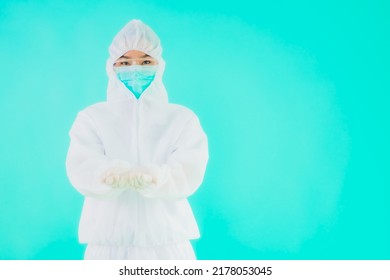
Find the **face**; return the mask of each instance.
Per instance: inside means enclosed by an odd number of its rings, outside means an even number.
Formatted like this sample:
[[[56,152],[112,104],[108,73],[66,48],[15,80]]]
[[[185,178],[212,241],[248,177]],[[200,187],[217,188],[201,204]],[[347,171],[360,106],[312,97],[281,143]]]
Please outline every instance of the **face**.
[[[157,60],[141,51],[136,50],[132,50],[127,52],[119,58],[118,58],[114,64],[114,67],[132,66],[134,65],[145,66],[156,65],[158,64]]]

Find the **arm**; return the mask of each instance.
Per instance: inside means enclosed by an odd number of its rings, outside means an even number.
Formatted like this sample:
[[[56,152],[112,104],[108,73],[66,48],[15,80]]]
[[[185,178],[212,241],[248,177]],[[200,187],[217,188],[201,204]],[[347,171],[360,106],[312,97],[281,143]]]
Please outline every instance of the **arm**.
[[[103,199],[114,197],[122,192],[124,188],[115,188],[103,182],[103,176],[109,172],[115,170],[119,173],[129,168],[129,164],[121,160],[113,160],[105,156],[103,145],[96,131],[95,126],[91,118],[84,112],[80,112],[77,117],[69,133],[71,139],[66,161],[66,169],[69,180],[78,191],[85,196]]]
[[[208,148],[207,137],[200,125],[198,118],[195,115],[187,124],[183,130],[179,138],[175,148],[166,163],[160,166],[153,165],[145,166],[144,172],[152,175],[154,183],[138,191],[143,195],[150,198],[182,199],[189,196],[195,192],[200,185],[202,183],[208,159]]]

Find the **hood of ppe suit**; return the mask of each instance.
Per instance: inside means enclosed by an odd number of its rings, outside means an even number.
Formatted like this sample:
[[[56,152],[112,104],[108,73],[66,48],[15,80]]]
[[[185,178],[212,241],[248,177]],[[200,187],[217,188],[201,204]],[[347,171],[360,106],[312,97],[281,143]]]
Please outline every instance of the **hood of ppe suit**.
[[[158,102],[166,103],[168,99],[166,91],[162,81],[162,78],[165,66],[165,62],[162,57],[162,48],[158,37],[151,28],[139,20],[132,20],[122,28],[114,38],[109,48],[109,57],[106,64],[106,70],[109,78],[107,92],[107,101],[126,100],[136,102],[136,100],[122,82],[117,77],[115,71],[114,73],[113,65],[117,59],[130,50],[136,50],[141,51],[155,58],[158,62],[157,72],[153,81],[140,98],[139,102]]]

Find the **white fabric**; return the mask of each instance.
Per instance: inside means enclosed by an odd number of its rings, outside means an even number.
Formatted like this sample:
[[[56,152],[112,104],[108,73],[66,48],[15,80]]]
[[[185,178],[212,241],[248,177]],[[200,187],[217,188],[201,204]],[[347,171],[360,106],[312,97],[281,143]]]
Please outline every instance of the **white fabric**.
[[[140,260],[156,259],[163,260],[195,260],[196,258],[195,254],[191,245],[189,241],[179,243],[171,244],[160,246],[144,247],[132,246],[122,246],[118,247],[112,246],[93,245],[88,245],[84,255],[84,259],[89,260]]]
[[[196,115],[190,110],[182,106],[168,103],[167,94],[162,81],[165,63],[161,55],[162,51],[159,39],[152,30],[140,21],[134,20],[128,23],[115,37],[109,49],[109,58],[107,62],[108,85],[107,94],[107,101],[92,105],[79,112],[69,133],[71,139],[66,161],[67,174],[72,184],[85,198],[79,229],[79,242],[103,246],[162,246],[200,237],[199,231],[190,206],[186,198],[195,192],[202,182],[208,159],[208,151],[207,138]],[[133,49],[145,52],[158,60],[158,68],[155,79],[138,101],[117,78],[113,70],[113,62],[123,54]],[[128,188],[111,186],[104,179],[105,174],[114,172],[120,173],[125,171],[146,174],[153,178],[153,183],[145,188]]]

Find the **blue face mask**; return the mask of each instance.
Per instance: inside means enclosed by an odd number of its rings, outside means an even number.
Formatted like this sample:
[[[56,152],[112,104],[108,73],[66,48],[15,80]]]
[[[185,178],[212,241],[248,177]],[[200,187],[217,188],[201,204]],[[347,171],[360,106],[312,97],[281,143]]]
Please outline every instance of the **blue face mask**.
[[[154,79],[157,69],[157,65],[147,66],[142,66],[136,65],[134,66],[128,66],[114,67],[114,70],[117,75],[118,79],[132,92],[138,100],[142,94],[146,89],[150,85]]]

